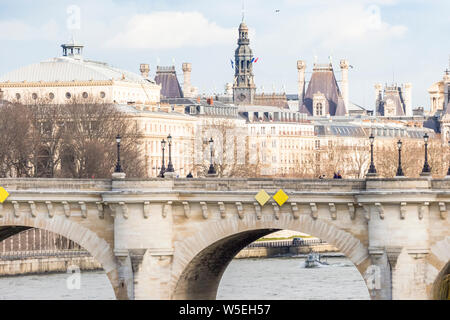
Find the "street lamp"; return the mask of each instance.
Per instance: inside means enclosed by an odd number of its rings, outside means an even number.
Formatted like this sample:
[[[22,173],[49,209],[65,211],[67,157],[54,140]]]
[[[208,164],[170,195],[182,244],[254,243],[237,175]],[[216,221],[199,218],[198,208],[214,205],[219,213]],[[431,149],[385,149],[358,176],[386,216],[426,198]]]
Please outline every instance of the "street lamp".
[[[120,158],[120,149],[121,137],[119,133],[116,137],[117,149],[117,161],[114,173],[121,173],[123,172],[121,167]]]
[[[426,132],[424,136],[425,148],[425,160],[422,172],[422,174],[429,174],[431,172],[431,168],[428,163],[428,158],[427,149],[429,137],[427,133]]]
[[[369,137],[370,144],[371,150],[370,148],[371,157],[371,161],[368,172],[369,175],[376,175],[377,172],[374,164],[373,147],[375,136],[374,138],[373,133],[371,133],[371,135]]]
[[[162,155],[162,161],[161,170],[158,176],[159,177],[163,178],[166,170],[165,165],[165,161],[164,157],[165,153],[165,146],[166,142],[164,139],[161,141]]]
[[[401,154],[402,142],[400,139],[397,143],[399,153],[398,158],[398,166],[396,176],[404,176],[404,174],[401,165]]]
[[[171,151],[172,141],[172,137],[169,133],[169,136],[167,138],[169,149],[169,159],[168,166],[166,172],[174,172],[173,163],[172,165]]]
[[[213,164],[213,146],[214,142],[212,138],[211,137],[209,141],[210,149],[210,166],[208,172],[208,174],[216,174],[216,171]]]

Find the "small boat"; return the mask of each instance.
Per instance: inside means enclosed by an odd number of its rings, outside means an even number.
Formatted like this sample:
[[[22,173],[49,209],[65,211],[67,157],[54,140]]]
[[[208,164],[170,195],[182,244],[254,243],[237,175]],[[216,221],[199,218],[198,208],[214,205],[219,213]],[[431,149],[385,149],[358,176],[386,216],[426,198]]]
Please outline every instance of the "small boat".
[[[321,261],[321,257],[318,253],[310,252],[308,255],[306,260],[305,261],[305,268],[311,268],[318,267],[322,265],[328,265],[328,263],[324,261]]]

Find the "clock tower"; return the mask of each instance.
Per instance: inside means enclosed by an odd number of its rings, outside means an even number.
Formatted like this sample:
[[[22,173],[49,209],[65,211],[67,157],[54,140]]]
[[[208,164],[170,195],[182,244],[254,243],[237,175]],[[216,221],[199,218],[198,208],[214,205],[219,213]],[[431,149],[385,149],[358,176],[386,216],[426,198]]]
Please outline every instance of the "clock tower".
[[[250,41],[248,35],[248,28],[244,22],[242,22],[239,27],[239,32],[238,47],[235,52],[235,75],[233,89],[233,100],[235,104],[253,104],[256,88],[254,83],[253,66],[253,53],[249,46]]]

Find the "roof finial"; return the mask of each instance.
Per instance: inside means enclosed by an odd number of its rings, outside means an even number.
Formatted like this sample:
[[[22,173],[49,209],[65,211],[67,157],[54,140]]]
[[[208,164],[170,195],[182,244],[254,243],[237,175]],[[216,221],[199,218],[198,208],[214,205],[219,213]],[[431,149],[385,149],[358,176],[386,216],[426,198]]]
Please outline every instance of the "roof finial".
[[[245,1],[243,0],[242,3],[242,22],[244,22],[245,14]]]

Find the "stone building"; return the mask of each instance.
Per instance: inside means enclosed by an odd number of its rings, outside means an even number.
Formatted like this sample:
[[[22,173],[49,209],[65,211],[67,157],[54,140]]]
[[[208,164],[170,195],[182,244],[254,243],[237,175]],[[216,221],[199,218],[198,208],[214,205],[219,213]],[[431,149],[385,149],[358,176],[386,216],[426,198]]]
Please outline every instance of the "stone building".
[[[246,122],[248,140],[247,147],[250,158],[250,164],[255,164],[259,175],[268,176],[293,175],[302,171],[302,166],[305,166],[308,158],[312,155],[314,146],[314,125],[303,116],[297,112],[268,106],[243,106],[239,108],[239,114]]]
[[[299,112],[312,116],[318,117],[333,116],[343,116],[348,115],[348,62],[342,59],[340,64],[342,73],[342,92],[338,85],[331,62],[327,64],[319,64],[315,63],[313,67],[313,72],[306,91],[305,90],[305,75],[306,63],[301,60],[297,62],[298,78]]]
[[[105,63],[84,59],[82,54],[84,46],[76,43],[62,44],[63,56],[23,67],[8,73],[0,77],[0,87],[3,91],[5,100],[27,104],[34,104],[42,102],[53,104],[64,104],[69,103],[75,99],[88,102],[105,103],[134,103],[150,105],[156,105],[160,100],[160,86],[151,80],[134,73],[112,67]]]
[[[396,84],[389,85],[385,85],[384,91],[381,84],[375,84],[375,91],[376,99],[375,104],[376,116],[385,116],[389,117],[396,116],[401,116],[412,117],[413,115],[411,96],[411,92],[412,86],[409,82],[400,86]]]
[[[430,97],[430,101],[431,105],[430,112],[432,115],[446,113],[449,108],[450,96],[450,71],[447,69],[444,74],[443,79],[433,84],[428,90]]]
[[[237,105],[248,105],[275,106],[281,108],[288,108],[286,93],[256,93],[256,87],[254,79],[253,66],[255,59],[252,50],[249,45],[250,41],[248,34],[248,27],[243,21],[239,27],[238,47],[235,52],[235,59],[234,63],[235,73],[233,89],[233,103]]]

